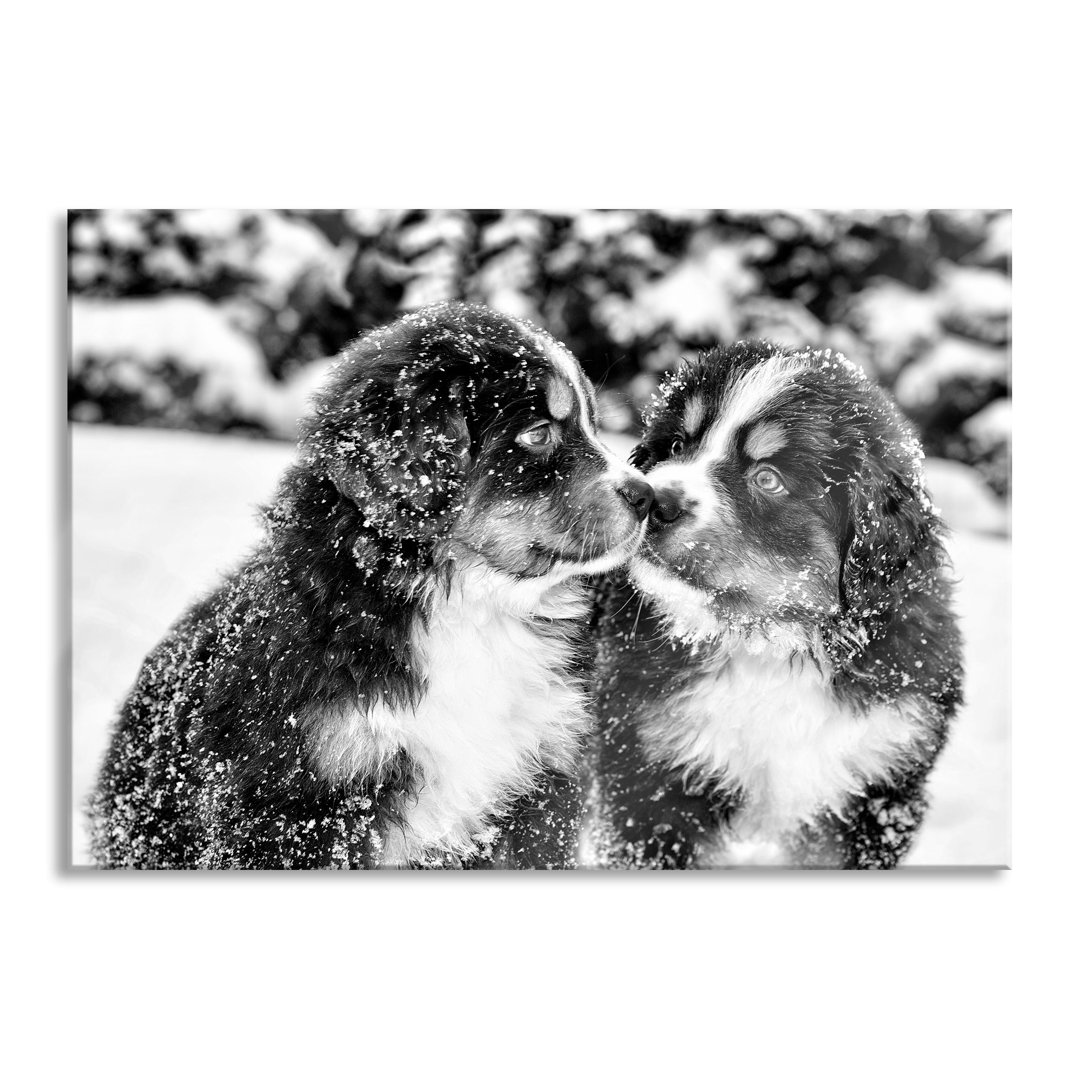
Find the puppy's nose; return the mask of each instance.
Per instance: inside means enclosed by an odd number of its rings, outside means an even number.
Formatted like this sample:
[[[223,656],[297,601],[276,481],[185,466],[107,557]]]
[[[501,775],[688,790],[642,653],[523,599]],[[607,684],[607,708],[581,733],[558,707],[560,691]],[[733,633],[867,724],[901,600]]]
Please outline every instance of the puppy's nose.
[[[639,520],[643,520],[648,513],[653,501],[653,489],[646,481],[631,477],[627,477],[616,489],[629,505]]]
[[[684,514],[684,508],[681,498],[682,493],[680,487],[655,489],[651,515],[654,523],[658,525],[668,524],[676,520]]]

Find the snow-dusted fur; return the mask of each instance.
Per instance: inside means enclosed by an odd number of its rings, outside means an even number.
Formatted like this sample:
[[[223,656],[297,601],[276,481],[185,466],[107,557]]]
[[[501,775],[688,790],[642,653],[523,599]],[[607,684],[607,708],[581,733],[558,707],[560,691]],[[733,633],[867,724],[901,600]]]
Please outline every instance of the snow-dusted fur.
[[[666,384],[632,460],[643,467],[655,489],[654,517],[644,546],[628,571],[608,580],[598,619],[599,732],[596,747],[592,844],[601,865],[664,867],[763,865],[891,867],[906,853],[925,810],[923,786],[960,698],[960,654],[938,518],[923,489],[918,442],[884,395],[841,357],[741,342],[680,368]]]
[[[448,587],[433,598],[428,619],[414,624],[412,646],[426,677],[426,691],[414,709],[394,709],[381,704],[364,713],[354,705],[334,715],[311,717],[312,757],[322,775],[346,782],[357,775],[376,775],[399,751],[407,754],[426,779],[386,837],[382,864],[424,864],[448,854],[464,859],[497,838],[493,824],[534,787],[537,776],[547,769],[568,775],[575,772],[588,719],[582,687],[577,676],[576,636],[560,630],[538,635],[536,619],[548,619],[550,628],[577,628],[588,613],[589,603],[579,582],[565,582],[520,609],[506,602],[505,589],[488,571],[474,567],[455,574]]]
[[[587,724],[581,662],[583,623],[589,609],[580,577],[616,567],[637,549],[652,492],[634,468],[618,463],[595,437],[595,396],[569,352],[535,327],[475,306],[442,303],[367,335],[346,350],[306,423],[297,458],[266,511],[267,536],[242,566],[186,615],[147,659],[121,713],[91,804],[92,851],[99,866],[150,868],[338,868],[392,866],[563,866],[572,864],[581,809],[580,753]]]

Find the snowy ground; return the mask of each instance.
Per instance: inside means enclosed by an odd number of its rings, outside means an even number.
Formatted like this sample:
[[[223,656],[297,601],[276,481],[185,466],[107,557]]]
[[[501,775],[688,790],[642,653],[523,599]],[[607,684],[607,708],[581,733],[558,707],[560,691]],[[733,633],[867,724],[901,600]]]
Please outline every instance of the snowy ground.
[[[73,864],[88,862],[81,806],[93,780],[115,711],[145,655],[197,593],[210,587],[221,573],[236,563],[259,536],[254,507],[269,496],[292,451],[287,445],[172,432],[74,425],[72,429],[72,633],[73,637],[72,712]],[[1010,584],[1010,543],[1003,538],[962,531],[955,522],[951,550],[960,582],[958,596],[967,644],[968,704],[955,723],[952,739],[936,768],[931,787],[933,806],[909,866],[1005,865],[1009,862]]]

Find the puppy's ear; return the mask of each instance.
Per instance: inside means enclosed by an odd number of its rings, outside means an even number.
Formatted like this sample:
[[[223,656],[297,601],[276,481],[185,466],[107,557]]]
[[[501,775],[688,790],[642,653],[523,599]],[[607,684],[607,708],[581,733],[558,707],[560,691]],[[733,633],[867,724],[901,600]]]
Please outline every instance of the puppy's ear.
[[[316,396],[313,409],[305,423],[302,459],[315,479],[332,484],[348,511],[337,520],[343,530],[339,541],[348,544],[368,577],[375,575],[388,586],[410,581],[429,564],[435,541],[447,534],[464,501],[466,472],[470,462],[471,442],[463,380],[444,379],[435,366],[380,364],[369,341],[364,343],[341,373]],[[329,515],[335,510],[323,494],[320,499]]]
[[[889,454],[865,451],[860,466],[847,485],[846,520],[841,528],[842,544],[839,588],[842,610],[871,629],[875,622],[886,620],[915,589],[928,582],[943,558],[938,531],[941,526],[923,485],[919,464]]]
[[[423,545],[447,532],[464,498],[465,475],[470,459],[470,436],[457,387],[452,387],[442,401],[437,393],[411,395],[402,391],[384,399],[380,408],[366,410],[362,421],[340,439],[330,460],[328,473],[336,488],[364,514],[364,525],[386,536]]]

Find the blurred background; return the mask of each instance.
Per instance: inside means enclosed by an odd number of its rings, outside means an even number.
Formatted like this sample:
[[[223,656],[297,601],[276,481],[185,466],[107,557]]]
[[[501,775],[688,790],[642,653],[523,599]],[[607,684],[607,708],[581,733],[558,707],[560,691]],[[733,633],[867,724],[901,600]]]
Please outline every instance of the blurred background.
[[[145,654],[193,598],[233,565],[259,536],[255,506],[268,498],[291,452],[297,420],[335,353],[359,333],[437,299],[469,299],[535,321],[569,346],[600,390],[603,429],[614,448],[629,451],[644,406],[663,372],[705,348],[747,337],[840,350],[890,391],[923,438],[930,491],[950,527],[968,655],[968,702],[931,786],[936,806],[910,862],[926,865],[1000,865],[1008,862],[1011,213],[1007,210],[701,211],[628,210],[76,210],[68,216],[73,523],[73,859],[83,862],[81,808],[117,706]]]
[[[491,210],[331,211],[85,210],[69,214],[69,288],[72,299],[72,362],[68,395],[72,420],[292,439],[295,419],[328,360],[359,333],[436,299],[467,299],[534,320],[567,344],[603,391],[605,424],[610,431],[632,433],[659,374],[701,349],[746,337],[839,349],[888,387],[919,428],[928,454],[969,465],[997,496],[1008,496],[1010,423],[1009,378],[1011,215],[1008,211],[595,211]]]

